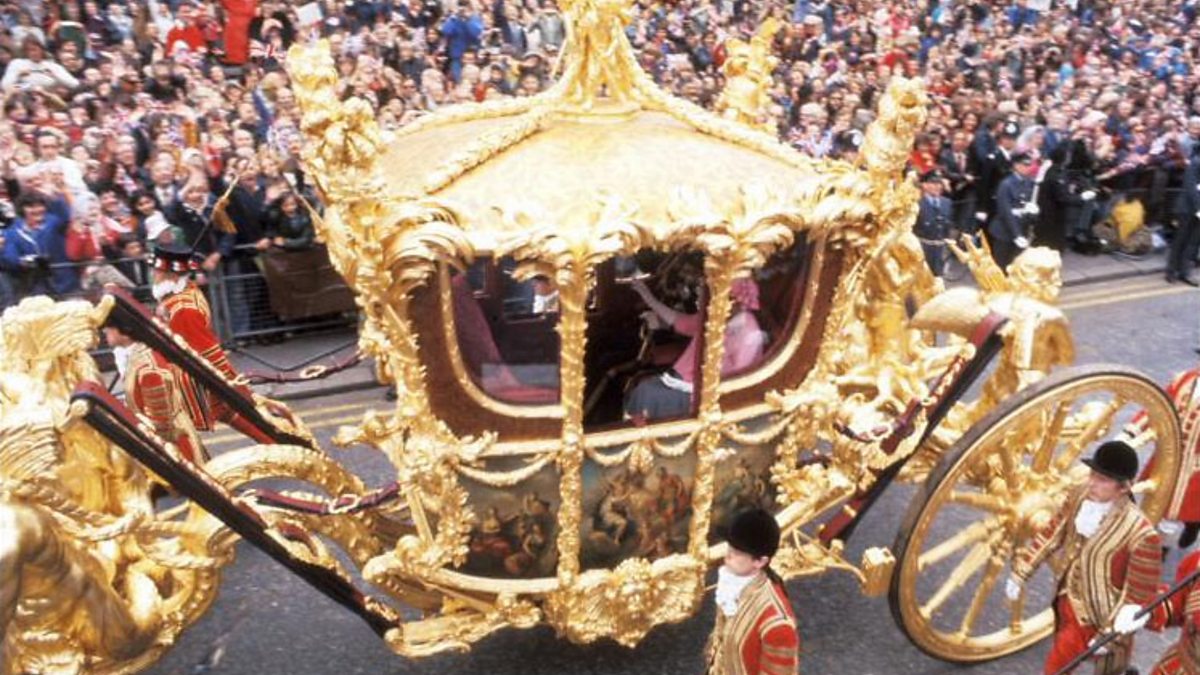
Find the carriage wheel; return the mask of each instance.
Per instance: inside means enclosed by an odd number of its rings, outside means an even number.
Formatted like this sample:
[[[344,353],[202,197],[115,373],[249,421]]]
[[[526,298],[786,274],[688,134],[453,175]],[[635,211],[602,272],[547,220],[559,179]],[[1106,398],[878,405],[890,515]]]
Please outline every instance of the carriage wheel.
[[[1168,506],[1171,491],[1153,486],[1174,486],[1180,462],[1180,437],[1177,417],[1168,398],[1154,383],[1130,368],[1100,365],[1064,369],[1018,392],[979,421],[945,453],[912,502],[893,549],[901,564],[892,579],[889,598],[893,615],[913,643],[931,656],[954,662],[976,662],[997,658],[1020,650],[1046,637],[1053,629],[1052,599],[1054,571],[1043,566],[1027,583],[1021,599],[1010,604],[1003,592],[1016,553],[1062,504],[1071,488],[1084,480],[1088,470],[1078,462],[1096,443],[1116,436],[1139,409],[1148,411],[1151,430],[1135,441],[1144,464],[1152,452],[1157,454],[1152,476],[1135,487],[1142,509],[1156,522]]]

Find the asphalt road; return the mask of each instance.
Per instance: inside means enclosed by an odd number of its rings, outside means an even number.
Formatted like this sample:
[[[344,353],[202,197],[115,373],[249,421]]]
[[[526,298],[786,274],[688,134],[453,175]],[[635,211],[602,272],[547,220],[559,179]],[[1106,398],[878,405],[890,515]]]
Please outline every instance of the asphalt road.
[[[220,595],[210,612],[182,635],[176,646],[151,673],[303,674],[386,673],[474,673],[534,675],[556,673],[700,673],[702,648],[712,621],[712,602],[707,600],[701,613],[685,623],[657,628],[634,650],[608,642],[580,646],[558,639],[550,629],[506,630],[487,638],[468,651],[413,661],[393,654],[364,624],[246,545],[241,545],[236,563],[226,570]],[[1041,672],[1047,641],[1000,661],[965,667],[932,659],[913,647],[891,617],[886,598],[864,598],[855,580],[845,574],[832,573],[791,583],[789,590],[799,615],[803,649],[801,668],[803,673],[848,675],[921,674],[991,675]],[[1166,286],[1157,275],[1069,289],[1061,301],[1073,324],[1078,363],[1112,362],[1137,367],[1159,381],[1194,363],[1200,310],[1200,293],[1179,285]],[[848,545],[850,560],[857,560],[866,546],[891,545],[914,488],[898,485],[890,489],[871,511]],[[347,423],[360,406],[385,405],[378,391],[307,401],[299,408],[327,446],[337,423]],[[377,484],[387,480],[388,463],[362,448],[336,452],[349,465]],[[1144,672],[1175,635],[1140,637],[1135,660]]]

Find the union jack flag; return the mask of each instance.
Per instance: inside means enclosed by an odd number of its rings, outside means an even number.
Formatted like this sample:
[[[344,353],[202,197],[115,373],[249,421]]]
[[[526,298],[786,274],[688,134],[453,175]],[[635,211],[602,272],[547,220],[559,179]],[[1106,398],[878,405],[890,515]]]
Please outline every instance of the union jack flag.
[[[285,54],[283,50],[279,49],[272,43],[265,43],[255,40],[250,40],[249,56],[253,59],[258,59],[262,60],[273,59],[279,63],[283,63],[285,59]]]

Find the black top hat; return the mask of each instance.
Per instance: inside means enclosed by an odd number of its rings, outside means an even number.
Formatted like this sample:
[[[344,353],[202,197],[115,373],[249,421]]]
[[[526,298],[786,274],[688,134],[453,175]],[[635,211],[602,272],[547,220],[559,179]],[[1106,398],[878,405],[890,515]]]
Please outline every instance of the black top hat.
[[[1004,124],[999,135],[1002,137],[1015,138],[1019,137],[1020,131],[1019,125],[1015,122],[1009,121]]]
[[[194,248],[172,243],[156,244],[150,258],[151,266],[156,270],[178,273],[188,273],[198,268],[194,256]]]
[[[1091,458],[1086,458],[1081,461],[1095,472],[1118,481],[1129,482],[1136,478],[1139,465],[1139,461],[1135,450],[1128,444],[1122,441],[1115,440],[1102,443]]]
[[[757,558],[774,556],[778,549],[781,535],[779,525],[771,514],[761,509],[752,509],[741,513],[735,518],[731,526],[728,541],[729,546]]]

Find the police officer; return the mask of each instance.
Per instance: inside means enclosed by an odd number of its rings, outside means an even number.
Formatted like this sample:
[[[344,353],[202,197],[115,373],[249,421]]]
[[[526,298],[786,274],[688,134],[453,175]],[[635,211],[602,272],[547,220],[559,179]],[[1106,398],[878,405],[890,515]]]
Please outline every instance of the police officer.
[[[1177,199],[1176,208],[1178,219],[1178,226],[1168,256],[1166,275],[1167,282],[1172,283],[1178,280],[1193,286],[1200,285],[1198,281],[1191,276],[1197,250],[1200,246],[1200,144],[1196,144],[1187,162],[1180,193]]]
[[[1040,212],[1033,198],[1035,169],[1032,154],[1018,153],[1012,156],[1012,173],[1001,182],[996,194],[995,212],[988,224],[987,234],[995,261],[1002,269],[1006,268],[1019,252],[1029,246],[1029,235],[1031,222]]]
[[[945,176],[937,169],[925,172],[921,178],[922,197],[919,203],[918,219],[913,231],[919,239],[928,265],[935,276],[941,277],[944,269],[946,250],[945,239],[949,237],[952,220],[952,203],[942,194],[945,187]]]
[[[996,214],[996,199],[999,186],[1012,170],[1012,155],[1020,129],[1016,122],[1008,121],[1003,124],[998,134],[995,150],[984,157],[980,168],[981,174],[977,184],[976,218],[981,224],[990,222]]]

